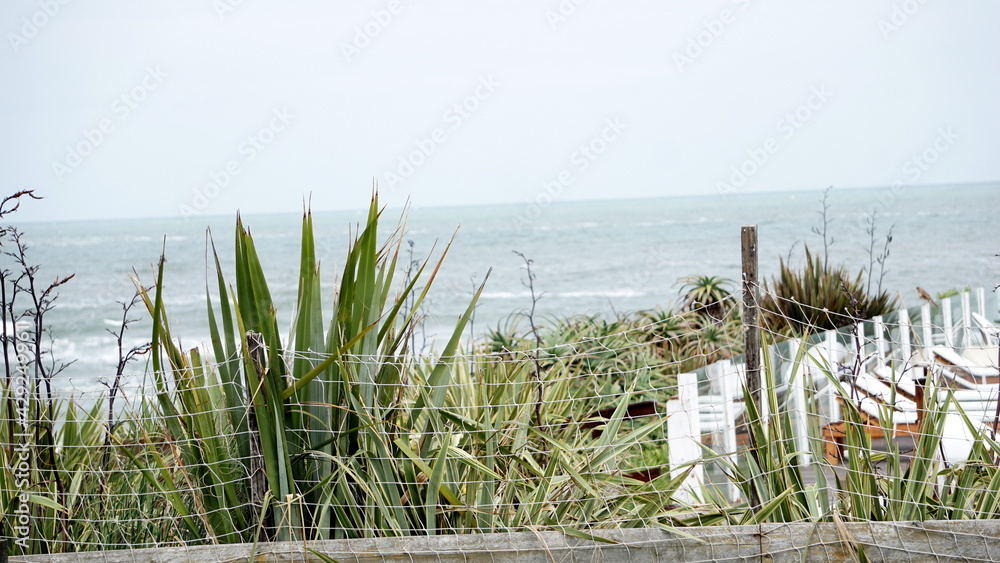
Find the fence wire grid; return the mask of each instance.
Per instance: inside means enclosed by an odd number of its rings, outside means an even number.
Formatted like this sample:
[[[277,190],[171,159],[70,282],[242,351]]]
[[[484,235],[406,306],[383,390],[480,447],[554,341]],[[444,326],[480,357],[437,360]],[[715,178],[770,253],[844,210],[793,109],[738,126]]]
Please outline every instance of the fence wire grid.
[[[169,361],[169,368],[120,378],[114,401],[70,388],[52,392],[26,368],[31,351],[12,346],[10,360],[18,362],[0,404],[0,500],[11,553],[67,553],[173,547],[223,561],[225,545],[284,540],[300,543],[491,532],[510,534],[509,550],[540,541],[554,560],[578,542],[595,542],[617,557],[644,559],[643,546],[683,550],[688,561],[726,560],[722,553],[685,535],[685,528],[720,525],[826,525],[808,542],[773,543],[769,553],[801,556],[805,549],[833,558],[845,544],[896,553],[893,545],[868,543],[873,525],[891,521],[902,554],[948,559],[946,544],[979,543],[983,562],[998,556],[986,532],[972,524],[934,531],[920,521],[997,519],[1000,509],[997,306],[982,289],[871,319],[827,314],[836,330],[804,330],[798,339],[764,329],[764,389],[760,405],[747,402],[739,309],[733,306],[723,318],[666,316],[565,342],[488,342],[476,350],[451,356],[363,356],[284,353],[281,361],[327,367],[323,374],[292,391],[295,381],[269,379],[267,363],[247,356],[214,358],[210,347]],[[739,545],[743,536],[722,529],[698,532],[722,545]],[[460,551],[451,544],[425,543],[421,549],[439,559]],[[480,548],[485,554],[505,549],[482,538]],[[756,559],[749,550],[735,560]]]

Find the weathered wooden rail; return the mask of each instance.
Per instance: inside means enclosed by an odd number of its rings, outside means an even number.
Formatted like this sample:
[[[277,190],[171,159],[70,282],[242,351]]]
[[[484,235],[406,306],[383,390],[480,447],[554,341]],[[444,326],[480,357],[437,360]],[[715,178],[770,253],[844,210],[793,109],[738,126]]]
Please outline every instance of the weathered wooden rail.
[[[674,531],[655,529],[593,530],[589,532],[609,541],[593,541],[551,531],[344,540],[160,548],[11,558],[12,562],[88,563],[277,562],[319,562],[333,560],[340,562],[537,563],[604,562],[612,563],[697,562],[832,562],[857,561],[861,551],[868,561],[938,563],[944,561],[989,562],[1000,560],[1000,520],[965,521],[767,524],[748,526],[720,526],[685,528]]]

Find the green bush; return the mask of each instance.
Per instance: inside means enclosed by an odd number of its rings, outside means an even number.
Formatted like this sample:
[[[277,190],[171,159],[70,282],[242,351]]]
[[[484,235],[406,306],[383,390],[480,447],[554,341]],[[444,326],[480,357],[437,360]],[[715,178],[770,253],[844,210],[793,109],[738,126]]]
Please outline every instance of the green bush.
[[[864,269],[852,278],[845,266],[824,265],[823,260],[805,247],[805,262],[801,269],[791,266],[782,259],[780,265],[780,271],[765,288],[761,306],[763,327],[769,331],[788,336],[802,335],[811,332],[834,329],[850,324],[853,319],[867,319],[894,311],[898,306],[898,300],[886,291],[868,293],[865,287]]]

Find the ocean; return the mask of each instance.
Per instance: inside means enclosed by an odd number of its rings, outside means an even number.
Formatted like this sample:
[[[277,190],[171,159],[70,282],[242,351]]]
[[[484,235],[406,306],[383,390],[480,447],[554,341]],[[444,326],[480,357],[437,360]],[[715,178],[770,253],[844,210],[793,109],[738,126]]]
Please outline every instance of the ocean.
[[[523,261],[514,251],[531,258],[535,290],[541,294],[536,314],[542,321],[569,315],[607,315],[675,305],[684,275],[715,275],[740,280],[740,231],[743,224],[758,224],[761,278],[766,280],[777,271],[780,257],[801,263],[804,245],[822,253],[823,239],[812,231],[822,228],[822,191],[807,191],[582,202],[539,202],[510,205],[421,208],[418,196],[408,213],[400,281],[410,247],[416,260],[438,255],[454,232],[455,239],[424,308],[428,316],[423,334],[429,348],[441,342],[488,271],[492,270],[474,319],[475,334],[515,319],[532,305]],[[99,392],[116,371],[117,351],[113,334],[122,320],[121,302],[131,298],[133,270],[148,285],[162,248],[166,254],[166,304],[175,333],[187,348],[208,340],[205,306],[207,232],[210,228],[231,281],[234,216],[78,222],[26,223],[20,225],[42,280],[76,274],[61,290],[56,306],[48,315],[55,359],[74,362],[58,377],[56,389],[77,394]],[[892,230],[882,285],[899,294],[906,305],[918,304],[916,285],[933,293],[967,286],[993,288],[1000,280],[1000,223],[994,215],[1000,210],[1000,184],[937,186],[830,190],[827,213],[830,262],[847,265],[853,273],[870,264],[870,217],[875,216],[874,243],[878,254]],[[257,244],[283,326],[288,326],[296,290],[301,214],[244,215]],[[313,213],[328,312],[351,232],[365,218],[362,210]],[[151,324],[141,306],[134,308],[126,345],[148,341]],[[403,210],[386,209],[381,232],[389,233]],[[146,365],[133,364],[128,371],[140,374]]]

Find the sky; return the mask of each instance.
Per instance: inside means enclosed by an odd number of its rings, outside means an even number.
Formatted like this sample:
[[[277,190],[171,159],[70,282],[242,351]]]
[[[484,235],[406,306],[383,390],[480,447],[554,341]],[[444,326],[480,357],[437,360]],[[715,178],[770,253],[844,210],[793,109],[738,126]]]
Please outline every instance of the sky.
[[[796,0],[380,0],[376,1],[178,0],[163,2],[40,0],[4,0],[0,7],[0,162],[5,192],[33,188],[46,202],[23,207],[18,220],[68,220],[298,211],[307,197],[315,210],[365,208],[376,181],[383,201],[393,205],[434,206],[745,193],[769,191],[993,181],[1000,180],[1000,3],[990,0],[848,0],[821,3]]]

